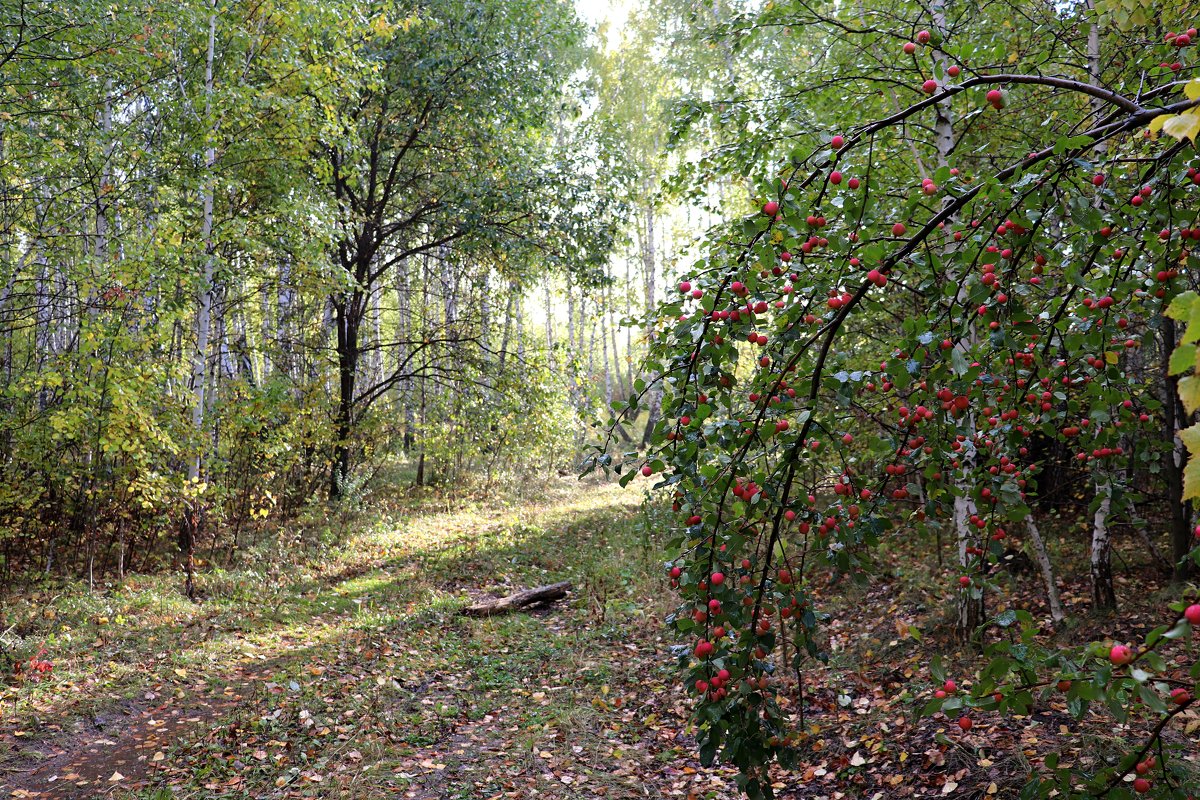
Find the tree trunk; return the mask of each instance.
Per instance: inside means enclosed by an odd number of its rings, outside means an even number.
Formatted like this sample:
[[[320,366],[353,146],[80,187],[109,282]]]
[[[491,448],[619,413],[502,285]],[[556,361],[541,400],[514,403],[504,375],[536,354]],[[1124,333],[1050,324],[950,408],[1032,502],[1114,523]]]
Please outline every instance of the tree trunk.
[[[553,584],[524,590],[496,600],[480,602],[464,608],[460,613],[466,616],[482,617],[491,616],[512,612],[532,605],[552,602],[565,596],[571,585],[570,581]]]
[[[1178,393],[1178,376],[1169,374],[1169,359],[1176,346],[1177,336],[1175,321],[1163,316],[1162,321],[1162,350],[1161,365],[1163,388],[1161,398],[1164,416],[1163,435],[1166,441],[1162,459],[1162,470],[1166,491],[1166,501],[1169,513],[1169,528],[1173,581],[1184,582],[1193,572],[1193,564],[1188,557],[1193,541],[1187,505],[1183,499],[1183,472],[1186,461],[1186,451],[1176,432],[1188,424]]]
[[[516,299],[516,305],[514,319],[514,335],[516,343],[517,360],[519,364],[525,364],[525,344],[523,318],[523,302],[521,294],[518,292]]]
[[[976,631],[985,621],[985,599],[977,580],[972,579],[971,586],[959,589],[957,606],[956,633],[962,642],[971,642]],[[972,545],[975,533],[969,519],[977,512],[973,500],[968,496],[955,496],[954,505],[954,520],[959,564],[966,570],[970,564],[970,557],[966,548]]]
[[[633,326],[626,326],[626,339],[625,344],[627,385],[632,393],[634,387],[632,335]],[[632,307],[632,258],[628,258],[626,262],[625,301],[625,317],[631,319],[633,314]]]
[[[293,323],[296,292],[292,285],[291,266],[290,257],[286,255],[280,260],[279,269],[277,298],[276,331],[278,354],[277,369],[289,378],[296,378],[299,374],[293,361],[293,345],[292,340],[294,327]]]
[[[407,355],[406,350],[412,346],[410,339],[413,330],[411,296],[408,274],[408,259],[402,259],[397,263],[396,274],[397,308],[396,339],[400,346],[395,349],[395,368],[399,370],[404,359]],[[412,385],[414,381],[409,377],[403,377],[397,385],[398,402],[403,406],[404,426],[403,447],[406,453],[411,451],[415,442],[415,427],[416,423]]]
[[[204,427],[206,400],[208,354],[211,325],[212,297],[216,247],[213,237],[213,215],[216,150],[211,141],[205,151],[205,182],[202,192],[202,222],[201,239],[204,243],[204,255],[196,323],[196,342],[191,365],[192,416],[191,423],[196,436],[197,450],[189,461],[187,478],[190,484],[198,484],[201,473],[206,437]],[[198,500],[192,499],[180,528],[179,546],[183,557],[186,577],[186,590],[189,597],[194,596],[194,555],[199,526]],[[205,120],[212,120],[213,76],[217,13],[217,0],[212,0],[209,22],[205,72]]]
[[[554,360],[553,348],[554,344],[552,310],[552,295],[550,282],[548,274],[543,277],[543,281],[545,304],[545,326],[547,357],[548,363],[553,364]]]
[[[360,349],[359,345],[358,292],[353,292],[350,296],[340,298],[333,303],[337,337],[338,375],[338,405],[335,422],[335,442],[329,482],[329,498],[334,501],[342,500],[344,493],[344,483],[351,470],[351,438],[353,430],[354,397]]]
[[[517,298],[518,287],[517,283],[514,282],[509,285],[509,296],[507,301],[501,341],[499,352],[499,368],[502,373],[505,365],[512,329],[516,300]]]
[[[1045,543],[1031,513],[1026,519],[1026,527],[1046,588],[1048,604],[1053,623],[1056,627],[1060,626],[1065,619],[1065,613],[1060,598],[1053,569]]]
[[[632,386],[622,386],[617,334],[618,326],[613,318],[617,315],[612,292],[611,282],[605,289],[606,295],[606,320],[611,323],[608,327],[612,356],[612,376],[616,385],[613,392],[620,391],[623,395],[632,390]]]
[[[1096,485],[1098,504],[1094,514],[1090,558],[1091,596],[1093,608],[1097,610],[1112,610],[1116,608],[1116,598],[1111,565],[1111,538],[1108,526],[1108,519],[1111,508],[1112,485],[1107,480]]]
[[[370,374],[367,385],[372,386],[376,385],[383,380],[384,368],[382,340],[382,307],[381,309],[383,286],[374,286],[371,293],[371,341]]]
[[[600,333],[602,356],[605,414],[610,410],[613,398],[613,373],[610,368],[609,351],[609,340],[607,328],[607,319],[609,311],[609,305],[606,297],[602,312],[599,316]]]
[[[953,152],[956,142],[953,126],[951,98],[947,96],[935,105],[935,144],[938,155],[938,167],[949,166],[949,156]],[[945,0],[932,0],[930,9],[933,24],[939,33],[939,39],[944,39],[946,33]],[[944,75],[947,64],[946,54],[938,46],[933,51],[933,63],[942,67],[941,71]]]
[[[971,641],[980,625],[985,621],[985,599],[982,586],[974,578],[970,586],[959,590],[955,633],[964,642]],[[956,487],[959,493],[954,500],[954,522],[958,561],[965,570],[969,569],[971,561],[966,549],[973,544],[978,531],[971,523],[970,517],[977,513],[974,502],[967,493],[970,487],[959,481]],[[947,166],[956,143],[949,97],[935,105],[935,145],[939,166]],[[944,0],[933,0],[930,7],[931,22],[942,38],[946,35]],[[973,414],[968,414],[964,422],[966,439],[971,440],[975,430]],[[933,60],[944,64],[946,58],[941,49],[934,47]],[[963,459],[968,463],[974,461],[974,454],[964,452]],[[919,156],[916,163],[923,174],[927,171]],[[973,324],[967,341],[973,343],[975,334]],[[965,300],[965,290],[959,290],[959,301]]]
[[[653,206],[647,205],[643,211],[644,226],[641,241],[641,251],[644,275],[644,288],[645,306],[648,318],[645,334],[648,344],[654,341],[654,329],[649,317],[656,305],[655,212]],[[648,415],[647,422],[642,435],[642,447],[648,446],[661,412],[662,391],[656,380],[657,376],[653,375],[647,377],[651,387],[647,395]]]

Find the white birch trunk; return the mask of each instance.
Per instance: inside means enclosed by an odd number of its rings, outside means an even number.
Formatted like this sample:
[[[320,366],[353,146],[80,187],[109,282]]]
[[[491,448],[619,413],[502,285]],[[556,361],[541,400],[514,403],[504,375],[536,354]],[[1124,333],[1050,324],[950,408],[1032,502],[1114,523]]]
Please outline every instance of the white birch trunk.
[[[548,275],[543,278],[545,305],[545,326],[547,357],[548,361],[552,364],[554,359],[553,350],[554,341],[553,334],[552,305],[552,296],[550,282]]]
[[[656,277],[655,212],[653,206],[647,205],[643,211],[643,234],[641,242],[641,250],[644,278],[644,289],[645,309],[648,321],[645,332],[647,343],[653,342],[654,337],[654,329],[649,317],[656,305]],[[662,398],[662,391],[656,380],[657,376],[651,374],[647,379],[651,386],[647,396],[648,414],[647,423],[642,436],[643,447],[649,444],[655,425],[659,418]]]
[[[1044,540],[1031,514],[1026,519],[1026,528],[1034,550],[1034,554],[1040,569],[1046,589],[1048,603],[1053,623],[1056,627],[1060,626],[1065,619],[1065,612],[1061,602],[1054,572]]]
[[[509,294],[507,302],[499,352],[499,368],[503,371],[507,357],[514,318],[518,289],[518,285],[514,282],[509,285]]]
[[[1090,557],[1091,590],[1093,607],[1099,609],[1115,609],[1116,602],[1111,563],[1111,536],[1108,526],[1108,520],[1111,509],[1112,485],[1106,478],[1097,484],[1096,489],[1099,502],[1094,513]]]
[[[216,156],[214,144],[210,141],[205,150],[205,182],[202,191],[202,222],[201,239],[204,243],[204,255],[196,323],[195,347],[192,354],[191,387],[193,396],[192,425],[199,442],[204,440],[204,422],[206,403],[208,350],[211,330],[212,295],[215,266],[215,243],[212,236],[214,197],[214,171]],[[216,28],[216,0],[213,0],[210,17],[205,70],[205,122],[211,118],[213,87],[213,74]],[[188,481],[197,481],[200,477],[204,449],[201,445],[188,464]]]

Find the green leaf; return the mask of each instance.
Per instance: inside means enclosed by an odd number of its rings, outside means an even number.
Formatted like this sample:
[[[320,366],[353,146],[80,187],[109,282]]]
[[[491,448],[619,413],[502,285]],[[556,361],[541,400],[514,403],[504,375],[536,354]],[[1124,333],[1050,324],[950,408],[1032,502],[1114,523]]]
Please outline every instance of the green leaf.
[[[964,375],[969,371],[970,367],[962,350],[958,348],[951,349],[951,365],[954,372],[958,377]]]
[[[1001,627],[1009,627],[1017,621],[1017,615],[1015,611],[1010,609],[1003,612],[996,616],[993,621],[995,624]]]
[[[1194,370],[1196,367],[1197,346],[1193,344],[1181,344],[1171,355],[1169,361],[1169,370],[1170,374],[1175,375],[1188,371]]]
[[[1177,321],[1183,321],[1189,319],[1192,313],[1192,309],[1200,297],[1196,292],[1189,290],[1174,297],[1168,307],[1165,313],[1168,317]]]
[[[1145,705],[1152,710],[1158,713],[1162,713],[1166,711],[1166,706],[1160,695],[1149,685],[1143,683],[1138,686],[1138,692],[1139,696]]]

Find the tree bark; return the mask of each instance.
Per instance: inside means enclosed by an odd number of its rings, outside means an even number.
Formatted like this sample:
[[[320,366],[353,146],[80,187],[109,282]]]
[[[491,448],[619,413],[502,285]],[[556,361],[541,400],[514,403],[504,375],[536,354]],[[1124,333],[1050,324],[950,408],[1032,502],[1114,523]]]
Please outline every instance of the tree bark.
[[[204,153],[205,182],[202,192],[202,222],[201,239],[204,243],[204,254],[196,324],[196,343],[192,356],[191,381],[192,401],[192,426],[197,438],[197,450],[189,461],[187,477],[190,484],[198,483],[201,473],[206,440],[204,421],[206,406],[207,372],[216,248],[213,236],[213,217],[216,150],[211,140]],[[180,528],[179,546],[183,557],[186,577],[186,591],[189,597],[194,596],[194,555],[199,526],[198,500],[193,499],[189,504]],[[205,72],[205,122],[212,120],[212,102],[214,87],[214,61],[217,13],[217,0],[212,0],[209,22]]]
[[[648,318],[645,334],[648,343],[653,342],[654,336],[653,323],[649,317],[656,304],[655,210],[650,204],[643,209],[643,234],[641,238],[641,252],[644,276],[644,289],[645,307]],[[648,415],[647,422],[642,435],[642,446],[646,447],[650,442],[654,428],[661,413],[662,390],[655,379],[658,376],[650,375],[647,381],[652,385],[647,395]]]
[[[335,441],[329,481],[329,496],[332,501],[342,500],[344,494],[344,483],[350,472],[352,455],[351,446],[354,418],[354,400],[360,351],[359,338],[359,292],[355,291],[333,302],[337,341],[338,371],[338,404],[335,422]]]
[[[1176,432],[1188,424],[1178,393],[1178,376],[1169,374],[1169,359],[1177,344],[1176,322],[1164,316],[1162,320],[1162,351],[1160,360],[1162,375],[1162,402],[1164,417],[1163,434],[1166,446],[1163,450],[1162,465],[1170,523],[1169,528],[1173,581],[1180,582],[1187,580],[1194,571],[1192,562],[1188,557],[1193,541],[1187,505],[1183,499],[1183,473],[1186,462],[1186,451]]]
[[[1055,576],[1045,543],[1031,513],[1026,519],[1026,527],[1046,588],[1047,598],[1052,620],[1055,626],[1060,626],[1065,619],[1065,612],[1061,602]]]
[[[512,331],[519,285],[515,282],[511,282],[509,288],[509,295],[507,301],[499,354],[499,367],[502,372],[506,362]]]
[[[957,603],[956,632],[961,641],[967,642],[971,641],[976,631],[985,621],[985,599],[980,586],[973,580],[971,586],[959,589]],[[954,520],[959,564],[965,569],[969,567],[970,557],[966,548],[972,545],[974,533],[969,518],[977,512],[974,503],[970,496],[956,496],[954,502]],[[979,597],[973,596],[978,589]]]
[[[1095,487],[1099,502],[1094,514],[1090,558],[1091,595],[1093,608],[1100,610],[1112,610],[1116,608],[1116,598],[1111,565],[1111,538],[1108,526],[1108,519],[1111,508],[1111,500],[1112,490],[1111,483],[1106,480]]]
[[[463,609],[460,613],[466,616],[481,617],[493,616],[513,612],[538,603],[547,603],[563,598],[572,586],[571,582],[562,582],[517,592],[503,598],[474,604]]]

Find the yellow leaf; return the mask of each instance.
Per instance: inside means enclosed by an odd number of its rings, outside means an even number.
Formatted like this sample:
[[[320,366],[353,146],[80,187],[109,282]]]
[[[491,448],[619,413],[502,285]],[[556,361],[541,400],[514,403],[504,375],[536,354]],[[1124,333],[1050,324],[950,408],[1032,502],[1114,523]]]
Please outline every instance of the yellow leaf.
[[[1190,454],[1194,455],[1200,452],[1200,425],[1194,425],[1190,427],[1180,430],[1178,435]]]
[[[176,668],[173,673],[180,678],[186,679],[188,674],[186,670],[181,668]]]
[[[1189,457],[1188,461],[1184,469],[1183,501],[1200,497],[1200,460],[1193,455]]]
[[[1193,375],[1180,378],[1178,386],[1178,393],[1187,413],[1190,414],[1200,407],[1200,379]]]
[[[1162,127],[1163,132],[1180,141],[1186,138],[1195,143],[1196,136],[1200,133],[1200,113],[1193,112],[1177,115],[1166,121]]]
[[[1117,364],[1119,359],[1117,352],[1113,351],[1106,351],[1105,355],[1105,359],[1108,364],[1113,365]]]
[[[1168,120],[1172,119],[1172,115],[1164,114],[1155,117],[1148,126],[1151,133],[1157,135],[1162,129],[1164,125]]]
[[[1187,98],[1191,100],[1200,100],[1200,78],[1193,78],[1184,86],[1184,93]]]

